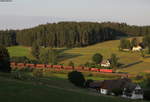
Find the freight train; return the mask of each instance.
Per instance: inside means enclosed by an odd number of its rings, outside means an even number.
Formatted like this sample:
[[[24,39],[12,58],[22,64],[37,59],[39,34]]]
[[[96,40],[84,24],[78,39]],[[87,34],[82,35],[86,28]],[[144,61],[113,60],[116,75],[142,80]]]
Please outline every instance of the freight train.
[[[58,65],[54,65],[40,64],[33,64],[23,63],[19,63],[11,62],[11,67],[16,68],[23,68],[27,67],[32,68],[50,68],[54,69],[58,70],[56,69],[63,70],[71,70],[84,71],[97,72],[112,73],[113,73],[113,70],[111,69],[106,69],[92,68],[84,67],[80,66],[76,67],[68,66]]]

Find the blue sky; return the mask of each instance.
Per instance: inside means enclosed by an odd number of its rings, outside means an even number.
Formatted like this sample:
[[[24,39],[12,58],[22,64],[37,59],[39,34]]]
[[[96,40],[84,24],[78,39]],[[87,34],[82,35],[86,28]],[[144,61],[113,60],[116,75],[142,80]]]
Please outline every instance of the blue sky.
[[[150,25],[150,0],[13,0],[13,2],[6,3],[2,2],[0,2],[0,20],[1,24],[0,25],[0,29],[5,28],[22,28],[29,27],[48,22],[63,21],[70,21],[74,20],[79,21],[95,21],[100,22],[104,21],[125,22],[132,25]]]

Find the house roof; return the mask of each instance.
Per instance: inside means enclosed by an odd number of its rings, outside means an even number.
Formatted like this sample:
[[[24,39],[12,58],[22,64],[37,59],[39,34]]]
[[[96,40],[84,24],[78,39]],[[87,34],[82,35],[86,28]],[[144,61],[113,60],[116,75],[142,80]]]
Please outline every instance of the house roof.
[[[96,81],[98,82],[93,82],[88,85],[92,88],[98,88],[102,86],[103,81]]]
[[[120,78],[122,79],[110,80],[106,80],[99,82],[94,82],[90,84],[91,89],[92,88],[97,88],[95,87],[99,88],[97,87],[110,90],[118,88],[123,88],[128,87],[132,89],[132,88],[136,86],[134,85],[133,84],[130,79],[126,78]]]
[[[131,91],[135,89],[137,85],[138,84],[131,83],[127,83],[124,85],[124,89],[125,88]]]
[[[127,88],[131,90],[131,89],[135,89],[136,85],[137,84],[131,83],[133,82],[129,79],[127,78],[123,78],[121,79],[111,80],[107,80],[103,81],[103,83],[101,87],[102,88],[110,90],[118,88],[124,89],[122,88]]]
[[[108,61],[110,60],[104,60],[100,63],[103,64],[111,63]]]

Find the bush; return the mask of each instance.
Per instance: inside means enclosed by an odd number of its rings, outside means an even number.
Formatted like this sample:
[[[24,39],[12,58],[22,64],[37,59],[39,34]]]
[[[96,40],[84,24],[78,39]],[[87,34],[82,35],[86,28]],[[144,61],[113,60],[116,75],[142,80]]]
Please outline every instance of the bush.
[[[68,74],[68,80],[76,86],[79,87],[83,87],[85,82],[85,79],[82,73],[77,71],[73,71],[69,73]]]
[[[11,57],[11,62],[22,63],[29,63],[30,61],[27,57],[23,56],[21,57]]]
[[[33,68],[27,67],[20,69],[20,71],[25,72],[33,72]]]
[[[35,60],[31,60],[28,58],[24,56],[20,56],[22,57],[11,57],[10,61],[11,59],[11,62],[22,63],[29,63],[36,64],[41,63],[39,61]]]
[[[27,74],[23,72],[21,72],[18,70],[19,71],[15,71],[11,73],[12,78],[20,80],[26,80],[30,79],[30,76]]]
[[[33,76],[36,77],[43,77],[43,70],[41,69],[36,69],[34,70],[33,71]]]

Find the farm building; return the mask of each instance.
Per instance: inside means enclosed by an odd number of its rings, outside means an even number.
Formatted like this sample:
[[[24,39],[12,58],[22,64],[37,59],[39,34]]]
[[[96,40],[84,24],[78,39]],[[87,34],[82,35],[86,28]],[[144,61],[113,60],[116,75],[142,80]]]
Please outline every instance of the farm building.
[[[111,65],[109,60],[104,60],[101,62],[101,66],[104,67],[110,67],[110,65]]]
[[[132,83],[130,79],[124,78],[120,78],[122,79],[110,80],[106,80],[99,82],[94,82],[90,83],[89,87],[97,90],[100,94],[103,94],[108,95],[106,94],[116,95],[114,91],[116,90],[120,90],[122,94],[120,95],[125,98],[136,99],[143,99],[143,92],[141,87],[137,84]]]

